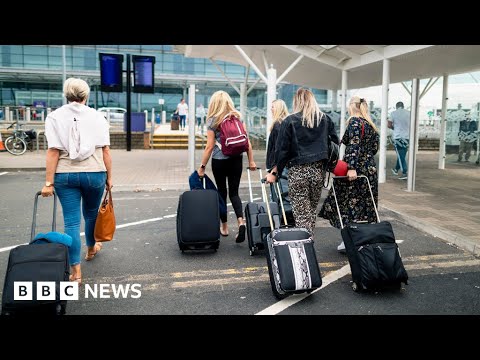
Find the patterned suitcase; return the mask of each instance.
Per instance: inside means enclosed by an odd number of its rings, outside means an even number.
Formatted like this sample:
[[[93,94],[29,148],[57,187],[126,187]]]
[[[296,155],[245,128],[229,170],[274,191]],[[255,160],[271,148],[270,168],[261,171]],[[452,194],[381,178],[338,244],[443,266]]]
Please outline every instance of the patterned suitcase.
[[[309,292],[321,287],[322,283],[321,273],[315,253],[314,242],[307,229],[303,228],[291,227],[285,226],[281,228],[275,229],[272,219],[269,205],[267,202],[267,211],[269,216],[271,231],[266,238],[265,242],[267,263],[272,290],[274,294],[278,299],[283,299],[291,294]],[[280,197],[280,201],[284,222],[287,224],[286,214],[283,206],[283,202]],[[266,198],[266,188],[262,179],[262,190]],[[276,182],[277,190],[280,192]]]

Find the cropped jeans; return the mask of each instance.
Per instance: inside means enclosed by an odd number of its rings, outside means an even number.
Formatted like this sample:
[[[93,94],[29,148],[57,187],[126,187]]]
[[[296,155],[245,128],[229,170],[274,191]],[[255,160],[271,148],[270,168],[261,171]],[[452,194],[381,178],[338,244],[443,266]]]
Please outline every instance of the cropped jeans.
[[[55,190],[62,207],[64,219],[64,232],[72,237],[73,241],[69,251],[69,261],[71,266],[80,264],[80,254],[81,250],[80,231],[81,217],[80,204],[85,222],[85,234],[87,246],[91,247],[95,246],[94,231],[98,211],[106,185],[106,172],[79,172],[77,173],[56,173],[54,178]]]

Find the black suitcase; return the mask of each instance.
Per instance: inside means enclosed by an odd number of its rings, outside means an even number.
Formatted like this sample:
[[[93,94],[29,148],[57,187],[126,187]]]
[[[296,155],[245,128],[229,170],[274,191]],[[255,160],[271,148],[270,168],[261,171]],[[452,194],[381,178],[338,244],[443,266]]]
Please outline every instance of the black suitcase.
[[[248,244],[250,256],[253,256],[257,250],[264,250],[264,242],[268,234],[271,231],[267,211],[266,203],[267,199],[263,196],[263,202],[254,202],[253,199],[250,170],[251,169],[247,168],[248,181],[249,185],[250,203],[247,203],[245,210],[246,225]],[[270,202],[270,210],[273,215],[274,227],[276,228],[280,227],[280,217],[278,205],[274,202]],[[260,179],[262,179],[262,175],[261,168],[257,168],[260,175]]]
[[[272,200],[277,203],[278,206],[280,206],[279,195],[276,193],[279,192],[281,194],[286,216],[288,224],[293,227],[295,226],[295,222],[292,209],[289,193],[288,180],[288,170],[289,169],[285,168],[282,173],[278,180],[279,190],[277,190],[273,184],[270,184],[271,192],[272,196]]]
[[[220,241],[220,224],[218,191],[209,189],[197,189],[184,192],[180,197],[177,210],[177,239],[179,247],[182,253],[186,250],[204,250],[212,249],[217,251]]]
[[[60,300],[60,282],[69,281],[69,266],[68,249],[66,245],[55,243],[46,243],[46,240],[38,240],[34,242],[36,222],[36,218],[38,198],[41,192],[38,192],[35,197],[32,226],[31,231],[31,239],[29,244],[19,246],[11,250],[9,256],[2,297],[2,315],[42,315],[40,314],[62,315],[66,313],[67,300]],[[37,282],[44,281],[55,282],[55,300],[36,300]],[[32,282],[32,300],[14,300],[14,283],[19,281]],[[54,192],[54,197],[52,231],[56,231],[56,212],[57,204],[56,195]]]
[[[368,178],[361,174],[358,178],[366,178],[377,217],[377,223],[352,223],[344,226],[337,201],[334,185],[335,179],[344,179],[344,176],[333,178],[332,187],[334,196],[337,206],[337,210],[342,228],[341,235],[344,242],[351,270],[353,283],[351,288],[355,291],[372,290],[380,290],[384,288],[401,288],[401,282],[408,284],[408,276],[403,264],[398,246],[396,242],[392,226],[389,221],[380,221],[380,220]]]
[[[277,299],[282,299],[292,294],[308,292],[309,293],[322,286],[322,278],[315,251],[314,242],[307,229],[303,228],[292,227],[286,226],[275,230],[270,216],[271,233],[266,236],[266,255],[269,274],[272,290]],[[285,224],[287,224],[286,214],[285,213],[282,200],[280,199],[281,208]],[[262,179],[262,190],[266,198],[266,190]],[[270,214],[269,206],[267,202],[267,212]]]

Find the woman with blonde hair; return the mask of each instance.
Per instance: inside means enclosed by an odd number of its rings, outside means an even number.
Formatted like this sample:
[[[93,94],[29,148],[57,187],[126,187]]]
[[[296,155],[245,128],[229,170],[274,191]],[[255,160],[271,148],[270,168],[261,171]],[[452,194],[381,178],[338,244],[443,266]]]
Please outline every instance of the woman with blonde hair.
[[[374,157],[379,147],[379,137],[378,130],[370,116],[367,100],[354,95],[350,101],[348,110],[350,116],[347,121],[346,129],[341,142],[346,145],[344,160],[346,161],[348,170],[347,175],[348,181],[336,181],[335,186],[338,203],[344,225],[353,222],[376,222],[377,218],[366,180],[362,179],[355,181],[358,175],[364,175],[368,177],[374,196],[376,205],[378,205],[378,179],[376,163]],[[319,216],[329,220],[331,225],[340,229],[341,227],[332,190],[331,189],[329,195],[325,200],[321,210]],[[346,250],[343,242],[336,248],[342,252]]]
[[[54,188],[59,198],[63,210],[65,233],[72,237],[73,241],[69,249],[69,260],[71,268],[70,281],[82,282],[80,259],[81,247],[80,232],[81,216],[82,212],[85,222],[85,234],[87,249],[85,260],[92,260],[101,248],[102,243],[96,243],[94,236],[94,230],[99,207],[105,188],[112,189],[112,162],[109,149],[110,141],[109,128],[106,118],[100,113],[86,105],[90,90],[89,86],[83,79],[70,78],[65,81],[63,91],[68,103],[48,115],[45,121],[45,134],[48,141],[48,149],[46,157],[46,181],[42,191],[42,197],[52,196]]]
[[[338,144],[338,137],[333,123],[329,116],[321,112],[313,93],[309,89],[299,88],[296,93],[293,100],[293,114],[287,116],[281,124],[275,148],[275,165],[266,178],[267,183],[274,183],[285,167],[289,170],[288,179],[289,193],[296,227],[306,228],[313,237],[316,217],[316,211],[321,195],[321,190],[325,175],[324,165],[328,157],[328,144],[329,138]]]
[[[273,121],[270,129],[270,133],[268,141],[267,153],[266,158],[266,165],[267,169],[271,169],[275,165],[274,161],[275,151],[275,147],[281,123],[285,118],[289,115],[287,106],[283,100],[277,99],[272,102],[272,109],[271,107]]]
[[[207,143],[202,157],[202,161],[197,173],[202,177],[205,173],[205,169],[209,159],[212,157],[212,170],[218,190],[223,199],[227,204],[227,179],[228,181],[228,194],[236,215],[239,229],[236,239],[237,244],[245,240],[245,233],[246,229],[241,200],[238,193],[243,167],[243,154],[230,156],[224,155],[219,145],[221,143],[220,134],[220,125],[227,116],[232,115],[241,120],[241,114],[237,111],[231,98],[225,91],[217,91],[211,97],[208,108],[207,121]],[[250,141],[248,140],[249,145],[247,153],[250,170],[256,170],[256,165],[254,161],[252,147]],[[221,227],[220,231],[223,236],[228,236],[228,231],[227,214],[221,216]],[[243,127],[246,133],[245,125],[243,122]]]

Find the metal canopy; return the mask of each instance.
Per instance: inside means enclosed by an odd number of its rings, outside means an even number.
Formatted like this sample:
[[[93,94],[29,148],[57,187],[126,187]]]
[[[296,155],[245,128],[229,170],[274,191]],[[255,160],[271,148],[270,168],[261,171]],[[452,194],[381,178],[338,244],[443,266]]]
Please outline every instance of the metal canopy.
[[[342,70],[348,70],[348,88],[353,89],[382,85],[382,74],[383,58],[391,60],[390,71],[390,82],[395,83],[403,81],[410,81],[414,78],[425,78],[441,76],[446,73],[451,74],[464,73],[480,69],[480,45],[474,45],[241,45],[241,47],[260,70],[265,71],[265,59],[269,66],[271,63],[280,75],[300,55],[305,55],[300,62],[287,74],[283,80],[290,83],[317,88],[335,90],[341,88]],[[247,66],[247,62],[237,50],[234,45],[174,45],[175,49],[188,57],[209,58],[231,62]]]

